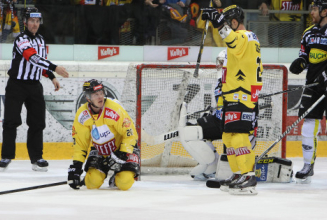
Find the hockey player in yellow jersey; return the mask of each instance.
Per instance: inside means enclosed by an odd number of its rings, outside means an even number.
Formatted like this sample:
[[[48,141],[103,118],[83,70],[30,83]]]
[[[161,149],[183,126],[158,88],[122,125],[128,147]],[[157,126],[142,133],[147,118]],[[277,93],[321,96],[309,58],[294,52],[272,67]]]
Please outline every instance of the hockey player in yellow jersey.
[[[222,80],[222,92],[224,100],[224,126],[222,138],[227,148],[227,153],[229,164],[233,173],[231,177],[221,182],[221,191],[227,191],[231,194],[257,194],[255,187],[257,183],[255,177],[254,169],[255,163],[255,155],[251,148],[251,144],[248,137],[250,132],[254,127],[257,113],[258,115],[257,105],[259,93],[262,87],[262,74],[263,68],[261,60],[260,45],[258,38],[253,32],[245,30],[243,23],[244,15],[242,8],[232,5],[224,9],[223,13],[219,13],[216,9],[212,8],[203,9],[202,19],[211,21],[215,28],[218,28],[220,35],[227,46],[227,67],[223,69]]]
[[[84,183],[88,189],[99,189],[107,176],[109,170],[114,170],[114,174],[109,181],[109,186],[116,186],[122,190],[128,190],[133,184],[135,178],[140,174],[139,155],[139,150],[137,146],[138,136],[133,121],[125,110],[118,101],[109,98],[105,98],[105,92],[102,83],[93,79],[83,84],[83,88],[84,94],[88,102],[81,106],[76,113],[72,131],[74,152],[73,157],[73,164],[69,166],[68,175],[68,184],[74,189],[79,189]],[[86,173],[84,181],[81,181],[82,167],[86,159],[84,169]]]

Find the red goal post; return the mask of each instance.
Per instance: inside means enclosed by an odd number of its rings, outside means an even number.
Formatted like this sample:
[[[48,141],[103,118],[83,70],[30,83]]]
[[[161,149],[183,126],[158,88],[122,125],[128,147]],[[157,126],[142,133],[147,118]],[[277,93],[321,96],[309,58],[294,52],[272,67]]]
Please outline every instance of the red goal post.
[[[128,69],[127,75],[122,97],[122,102],[125,107],[135,122],[136,128],[139,135],[139,145],[141,148],[141,155],[142,165],[148,166],[165,167],[176,167],[195,166],[196,162],[191,158],[181,145],[178,140],[167,141],[161,144],[151,145],[144,142],[144,135],[153,137],[176,129],[178,121],[180,104],[185,100],[188,104],[188,112],[195,112],[203,109],[208,105],[215,106],[215,102],[213,92],[219,73],[217,73],[216,66],[211,64],[204,64],[200,65],[199,77],[194,79],[193,74],[196,65],[186,64],[131,64]],[[258,143],[255,152],[258,155],[270,146],[276,139],[281,134],[286,130],[287,104],[287,93],[276,95],[259,99],[259,105],[266,105],[272,103],[271,107],[261,110],[259,114]],[[282,65],[265,64],[263,75],[263,86],[261,94],[269,94],[285,90],[287,90],[288,77],[287,76],[288,71],[286,67]],[[286,157],[286,137],[268,154],[272,156]],[[221,141],[213,141],[214,144],[217,149],[218,153],[222,153],[222,145]],[[189,116],[189,121],[193,122],[201,114],[197,114]]]

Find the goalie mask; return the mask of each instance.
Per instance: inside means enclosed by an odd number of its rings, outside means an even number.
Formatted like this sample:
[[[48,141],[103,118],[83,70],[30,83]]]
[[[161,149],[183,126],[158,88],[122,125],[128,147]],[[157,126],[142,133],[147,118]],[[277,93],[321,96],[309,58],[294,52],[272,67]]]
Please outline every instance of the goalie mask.
[[[216,59],[216,67],[218,71],[223,67],[225,59],[227,54],[226,55],[226,50],[222,50],[224,51],[221,51],[218,55]]]
[[[243,24],[244,18],[244,13],[242,8],[236,5],[231,5],[223,10],[223,12],[224,18],[227,24],[232,28],[232,23],[231,23],[233,19],[236,19],[238,21],[238,25],[239,27],[239,24]],[[235,31],[238,27],[235,29],[232,29]]]
[[[23,14],[23,23],[27,23],[28,19],[31,18],[40,18],[40,24],[44,23],[43,22],[42,17],[42,15],[39,11],[38,13],[38,9],[34,7],[28,7],[24,9]]]
[[[93,79],[85,82],[84,81],[83,87],[83,91],[86,98],[90,100],[91,98],[91,94],[102,90],[105,95],[104,87],[102,83],[94,79]]]

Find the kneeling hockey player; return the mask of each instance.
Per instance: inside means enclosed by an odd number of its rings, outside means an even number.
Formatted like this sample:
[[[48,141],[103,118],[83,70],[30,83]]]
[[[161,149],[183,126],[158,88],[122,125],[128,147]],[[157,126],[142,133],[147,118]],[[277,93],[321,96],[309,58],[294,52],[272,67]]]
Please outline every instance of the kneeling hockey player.
[[[127,190],[132,187],[135,178],[139,176],[140,172],[140,165],[139,150],[137,146],[138,136],[133,121],[125,110],[118,101],[109,98],[105,98],[105,92],[102,83],[93,79],[84,83],[83,89],[87,102],[78,109],[75,118],[72,131],[74,152],[73,159],[73,163],[68,170],[68,183],[72,189],[79,189],[84,183],[88,189],[99,189],[107,176],[109,170],[114,170],[114,174],[109,181],[109,186],[115,186],[122,190]],[[86,159],[84,169],[86,173],[84,180],[81,182],[82,166]],[[86,155],[89,150],[89,156]]]

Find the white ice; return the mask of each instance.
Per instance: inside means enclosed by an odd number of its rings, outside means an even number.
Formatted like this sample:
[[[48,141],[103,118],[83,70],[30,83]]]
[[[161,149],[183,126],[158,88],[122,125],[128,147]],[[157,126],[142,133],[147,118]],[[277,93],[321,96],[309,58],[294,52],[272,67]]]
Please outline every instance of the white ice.
[[[85,187],[79,190],[73,190],[68,185],[64,185],[15,193],[0,195],[0,220],[61,219],[77,220],[92,219],[114,220],[119,219],[135,220],[140,219],[151,219],[155,220],[166,219],[172,220],[177,219],[215,219],[219,220],[226,219],[235,219],[239,220],[248,219],[272,220],[281,219],[327,219],[327,158],[316,158],[315,173],[310,184],[304,185],[293,183],[259,183],[257,187],[258,195],[254,196],[240,196],[230,195],[217,189],[206,188],[205,182],[194,181],[187,175],[175,175],[165,176],[143,175],[141,181],[137,181],[129,191],[122,191],[108,187],[108,178],[99,190],[87,190]],[[71,161],[50,161],[49,171],[45,173],[32,171],[30,161],[12,161],[7,170],[0,173],[0,191],[16,189],[64,181],[67,179],[67,169]],[[301,169],[303,164],[302,158],[289,158],[293,161],[295,172]]]

